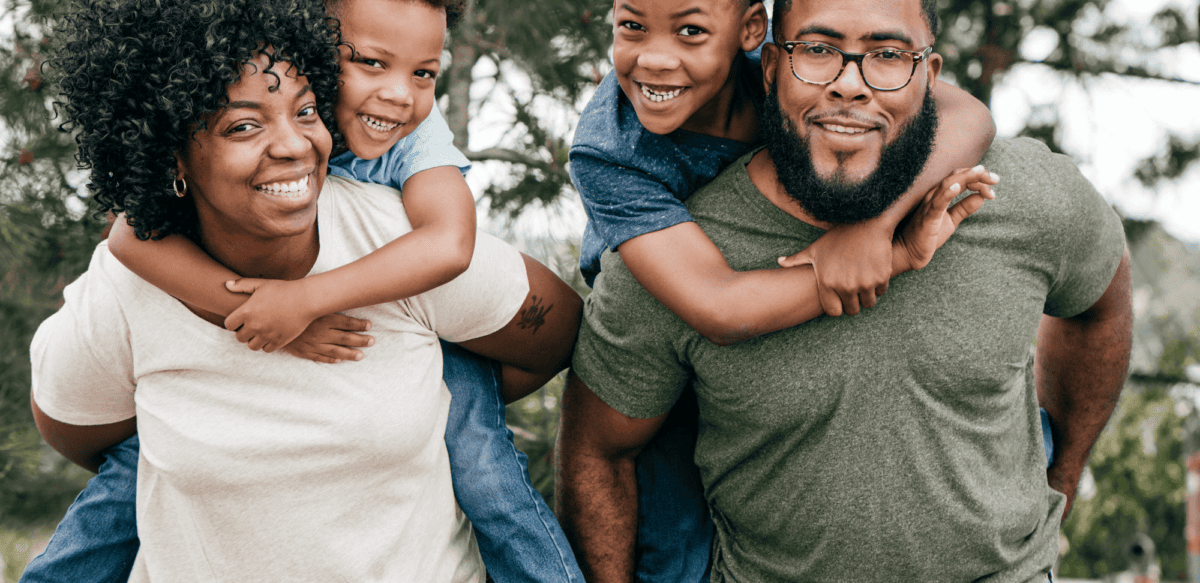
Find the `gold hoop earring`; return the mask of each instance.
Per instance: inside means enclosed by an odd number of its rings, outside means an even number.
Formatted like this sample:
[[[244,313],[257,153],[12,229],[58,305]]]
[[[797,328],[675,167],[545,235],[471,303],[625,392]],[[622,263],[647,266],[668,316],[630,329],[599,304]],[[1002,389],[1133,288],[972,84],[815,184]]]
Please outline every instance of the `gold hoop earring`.
[[[182,198],[186,195],[187,187],[186,180],[182,177],[177,177],[173,182],[173,188],[175,193],[177,197]]]

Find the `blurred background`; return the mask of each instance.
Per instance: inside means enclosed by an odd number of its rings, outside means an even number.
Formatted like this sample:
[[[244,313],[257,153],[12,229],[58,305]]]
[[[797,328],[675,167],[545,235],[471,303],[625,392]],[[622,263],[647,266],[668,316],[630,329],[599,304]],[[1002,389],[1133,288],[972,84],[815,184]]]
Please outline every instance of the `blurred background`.
[[[1095,449],[1072,514],[1062,530],[1059,578],[1122,581],[1200,581],[1200,502],[1192,499],[1200,484],[1200,388],[1200,90],[1200,21],[1196,0],[941,0],[942,32],[935,49],[946,59],[942,78],[969,91],[991,107],[1001,137],[1028,135],[1071,157],[1124,218],[1134,264],[1135,339],[1130,379],[1115,415]],[[44,86],[38,67],[54,47],[48,36],[64,0],[0,0],[0,331],[0,563],[5,581],[16,581],[29,558],[41,550],[66,507],[90,476],[45,447],[34,428],[29,407],[29,343],[37,325],[60,305],[62,288],[83,270],[106,222],[88,213],[87,175],[75,168],[73,139],[55,129],[52,88]],[[467,178],[477,196],[480,224],[551,266],[585,294],[576,267],[585,216],[567,173],[567,153],[578,114],[610,66],[612,4],[605,0],[478,0],[448,41],[437,94],[460,147],[476,165]],[[552,495],[552,460],[560,379],[509,409],[509,424],[531,460],[531,476],[547,498]]]

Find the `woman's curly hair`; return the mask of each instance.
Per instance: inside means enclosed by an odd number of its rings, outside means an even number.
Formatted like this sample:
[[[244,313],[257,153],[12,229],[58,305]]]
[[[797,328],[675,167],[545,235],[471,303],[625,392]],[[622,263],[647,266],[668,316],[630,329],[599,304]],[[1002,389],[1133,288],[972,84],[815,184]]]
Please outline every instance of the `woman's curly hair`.
[[[277,76],[287,69],[276,64],[289,63],[308,78],[316,97],[320,116],[337,140],[333,112],[338,79],[337,24],[327,18],[320,0],[74,0],[58,28],[60,50],[48,61],[49,71],[61,94],[55,104],[65,120],[59,128],[76,134],[79,166],[91,170],[90,190],[98,213],[123,212],[139,239],[160,238],[177,232],[196,239],[199,230],[193,201],[174,195],[175,153],[183,151],[194,133],[204,129],[203,117],[218,110],[228,102],[226,86],[239,80],[242,66],[270,46],[268,72]]]

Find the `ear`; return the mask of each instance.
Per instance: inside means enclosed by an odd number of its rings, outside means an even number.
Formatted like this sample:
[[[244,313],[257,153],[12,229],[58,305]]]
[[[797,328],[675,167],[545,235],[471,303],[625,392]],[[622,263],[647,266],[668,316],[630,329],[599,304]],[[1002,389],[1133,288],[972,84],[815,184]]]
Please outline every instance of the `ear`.
[[[928,87],[931,92],[937,84],[943,62],[940,54],[934,52],[926,59],[927,63]]]
[[[176,151],[174,155],[176,162],[176,173],[172,180],[185,176],[185,165],[182,154]]]
[[[763,76],[763,86],[764,92],[770,93],[770,87],[775,81],[778,63],[782,56],[780,47],[772,43],[768,43],[763,46],[761,54],[761,64]]]
[[[762,2],[754,2],[743,13],[742,23],[741,47],[743,52],[753,51],[761,45],[766,35],[768,20],[766,10]]]

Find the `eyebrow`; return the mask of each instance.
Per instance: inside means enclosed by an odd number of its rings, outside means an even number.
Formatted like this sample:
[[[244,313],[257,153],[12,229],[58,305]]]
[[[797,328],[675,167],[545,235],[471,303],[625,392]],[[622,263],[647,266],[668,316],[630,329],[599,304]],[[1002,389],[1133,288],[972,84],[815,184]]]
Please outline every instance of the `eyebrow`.
[[[225,111],[236,109],[244,109],[261,110],[263,106],[260,102],[252,101],[242,100],[229,102],[224,108]],[[312,93],[311,84],[306,84],[295,94],[294,99],[301,97],[308,93]]]
[[[878,31],[860,37],[860,40],[869,41],[898,41],[910,46],[914,45],[912,39],[901,31],[891,30],[889,31]],[[811,34],[815,34],[841,40],[846,38],[846,35],[841,32],[823,25],[810,25],[797,33],[797,37]]]

